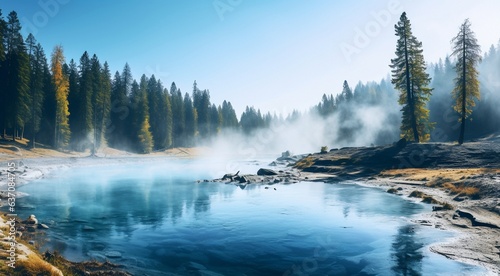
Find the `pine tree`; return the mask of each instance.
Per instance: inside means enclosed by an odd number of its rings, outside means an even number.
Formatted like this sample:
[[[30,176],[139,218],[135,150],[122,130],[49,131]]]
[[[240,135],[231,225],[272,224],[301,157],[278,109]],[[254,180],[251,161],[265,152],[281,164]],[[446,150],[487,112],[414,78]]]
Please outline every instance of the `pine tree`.
[[[189,94],[187,92],[184,96],[183,105],[184,105],[185,119],[185,132],[184,143],[182,143],[186,146],[192,146],[196,135],[197,129],[197,114],[196,110],[193,106],[192,100]]]
[[[423,56],[422,45],[412,33],[410,23],[405,12],[401,15],[399,22],[395,26],[396,35],[398,37],[396,52],[396,58],[391,60],[392,76],[392,82],[396,89],[400,91],[399,104],[403,106],[402,111],[403,115],[401,127],[401,136],[407,139],[412,139],[416,142],[425,141],[430,138],[430,134],[433,124],[429,122],[429,112],[427,106],[432,90],[428,86],[431,80],[429,76],[426,72],[426,65]]]
[[[229,129],[237,129],[238,127],[238,120],[235,111],[230,102],[225,101],[224,99],[222,106],[221,112],[222,118],[222,128]]]
[[[93,111],[94,88],[93,83],[94,83],[92,71],[92,63],[87,51],[86,50],[80,58],[79,71],[79,90],[77,102],[78,106],[76,110],[78,118],[77,121],[77,126],[74,127],[73,138],[75,149],[79,151],[83,151],[91,146],[93,135],[93,126],[94,116]]]
[[[111,96],[110,119],[106,130],[109,146],[116,148],[126,148],[132,139],[134,134],[128,129],[132,120],[130,114],[130,104],[129,97],[133,81],[130,66],[126,63],[121,76],[118,72],[116,72],[113,83]]]
[[[54,48],[51,61],[51,67],[53,83],[55,88],[56,109],[55,128],[55,148],[62,149],[67,147],[69,142],[71,133],[70,132],[69,122],[68,95],[69,85],[67,76],[63,74],[62,67],[65,61],[62,46],[59,45]]]
[[[51,73],[51,69],[47,63],[45,63],[43,71],[43,88],[44,100],[42,106],[42,117],[41,121],[40,132],[38,135],[38,140],[42,143],[49,145],[55,148],[55,142],[54,138],[56,117],[56,100],[55,89]]]
[[[20,34],[21,26],[16,12],[12,11],[8,16],[4,32],[5,37],[6,55],[4,63],[2,66],[4,80],[2,82],[5,87],[4,96],[5,103],[4,132],[5,134],[5,128],[10,127],[12,130],[12,138],[14,141],[19,134],[19,130],[23,132],[25,124],[31,116],[30,105],[31,107],[31,96],[29,91],[30,79],[30,68],[29,59],[22,35]]]
[[[173,145],[177,147],[180,146],[184,146],[185,138],[184,139],[185,133],[185,116],[183,98],[181,91],[176,86],[175,82],[173,82],[170,89],[170,98],[172,110],[173,118]]]
[[[100,92],[96,99],[96,106],[95,108],[97,116],[96,135],[96,148],[99,149],[105,142],[105,137],[106,123],[109,118],[110,107],[111,101],[111,91],[112,87],[111,74],[108,63],[106,61],[100,73]]]
[[[2,11],[0,8],[0,68],[1,66],[1,61],[2,63],[5,59],[5,55],[4,42],[5,35],[4,35],[6,23],[2,15]]]
[[[157,81],[154,75],[147,81],[147,79],[144,75],[141,79],[141,88],[142,86],[143,78],[148,82],[147,87],[148,100],[150,109],[149,108],[151,126],[151,130],[153,137],[154,145],[154,149],[161,150],[168,148],[172,145],[172,110],[170,98],[168,91],[162,87],[161,81]]]
[[[349,86],[348,82],[345,80],[344,80],[342,93],[341,93],[346,102],[350,102],[354,97],[353,93],[350,87]]]
[[[209,129],[210,136],[215,136],[219,133],[222,123],[222,115],[220,112],[221,108],[218,108],[214,103],[210,108],[210,117],[209,121],[210,131]]]
[[[461,125],[458,143],[461,145],[464,141],[465,125],[466,119],[472,114],[472,109],[475,105],[475,100],[479,100],[480,95],[477,65],[481,60],[481,49],[477,42],[474,32],[470,28],[471,24],[467,18],[464,23],[461,25],[459,33],[452,39],[453,49],[452,56],[457,57],[457,61],[455,68],[457,76],[455,79],[455,86],[452,92],[453,97],[455,101],[454,109],[460,114],[460,120]]]
[[[144,75],[141,79],[141,86],[134,80],[131,86],[131,102],[133,107],[132,112],[132,127],[128,128],[138,136],[132,140],[136,140],[136,144],[137,150],[141,153],[149,153],[152,151],[154,144],[154,140],[151,131],[151,126],[149,120],[149,107],[148,100],[146,79]]]
[[[102,67],[97,56],[94,54],[91,60],[90,69],[92,84],[92,108],[93,112],[92,129],[91,133],[93,133],[92,150],[92,154],[94,154],[100,146],[104,140],[104,122],[107,117],[107,113],[109,109],[109,100],[111,87],[110,72],[107,63],[105,64],[105,68]]]
[[[30,33],[26,40],[26,45],[27,43],[30,68],[30,74],[31,110],[31,118],[29,123],[31,127],[31,135],[30,144],[32,148],[35,148],[37,131],[39,133],[42,114],[42,107],[44,99],[44,70],[47,65],[47,61],[42,47],[39,43],[37,44],[33,35]]]
[[[5,41],[5,35],[4,35],[6,23],[2,15],[2,11],[0,8],[0,86],[2,89],[0,89],[0,127],[1,135],[4,139],[4,134],[6,128],[7,106],[7,100],[6,89],[3,89],[6,85],[6,72],[4,63],[5,59],[5,51],[4,47]]]

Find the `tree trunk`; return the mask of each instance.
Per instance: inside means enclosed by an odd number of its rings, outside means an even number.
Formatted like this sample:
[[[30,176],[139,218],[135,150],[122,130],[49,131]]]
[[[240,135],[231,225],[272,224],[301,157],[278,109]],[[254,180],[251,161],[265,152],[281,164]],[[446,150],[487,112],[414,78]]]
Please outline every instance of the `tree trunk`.
[[[458,141],[459,145],[462,145],[464,141],[465,124],[466,116],[466,53],[465,49],[466,45],[465,40],[465,26],[462,31],[463,33],[463,62],[462,67],[463,65],[462,71],[463,69],[462,76],[462,97],[461,126],[460,133]]]
[[[417,126],[416,121],[414,104],[412,88],[410,84],[410,69],[408,53],[408,49],[407,38],[406,33],[404,38],[405,48],[405,61],[406,79],[407,97],[408,103],[410,110],[410,114],[411,126],[413,131],[414,137],[415,142],[419,143],[419,138]],[[406,30],[406,25],[405,28]]]

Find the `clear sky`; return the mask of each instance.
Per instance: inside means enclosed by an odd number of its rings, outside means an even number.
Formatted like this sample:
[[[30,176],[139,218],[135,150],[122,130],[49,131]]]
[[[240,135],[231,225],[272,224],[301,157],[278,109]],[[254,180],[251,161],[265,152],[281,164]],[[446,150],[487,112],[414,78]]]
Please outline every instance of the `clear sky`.
[[[500,40],[500,1],[494,0],[473,1],[457,0],[443,0],[439,1],[381,0],[336,1],[332,0],[151,0],[147,1],[131,0],[118,1],[104,0],[0,0],[0,6],[4,17],[12,10],[16,11],[23,25],[23,35],[32,31],[49,56],[56,43],[63,45],[67,61],[74,58],[77,62],[85,50],[97,55],[102,62],[108,61],[113,72],[117,70],[122,71],[125,62],[129,63],[135,78],[139,79],[142,74],[155,74],[168,89],[173,80],[183,92],[191,92],[193,81],[197,81],[199,88],[210,90],[212,102],[219,104],[225,99],[231,101],[239,116],[247,104],[266,111],[288,113],[293,109],[306,110],[320,100],[323,93],[339,93],[345,78],[353,88],[358,81],[378,81],[388,75],[390,59],[394,57],[395,44],[394,25],[405,10],[412,24],[414,34],[422,41],[427,62],[434,62],[450,53],[450,41],[464,20],[468,17],[484,51]]]

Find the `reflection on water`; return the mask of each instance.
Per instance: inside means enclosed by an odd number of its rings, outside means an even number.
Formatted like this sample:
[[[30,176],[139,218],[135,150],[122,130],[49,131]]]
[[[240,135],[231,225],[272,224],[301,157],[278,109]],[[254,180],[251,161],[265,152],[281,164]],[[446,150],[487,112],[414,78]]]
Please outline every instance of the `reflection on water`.
[[[217,183],[196,183],[197,179],[209,178],[206,169],[187,161],[157,165],[144,163],[139,165],[77,168],[54,177],[37,181],[19,189],[31,195],[19,201],[20,205],[35,206],[35,209],[23,210],[22,217],[33,213],[44,223],[49,224],[47,249],[56,249],[72,260],[96,259],[101,261],[118,252],[122,257],[111,259],[133,271],[149,275],[163,275],[168,272],[184,275],[290,275],[421,275],[441,273],[452,275],[469,274],[479,271],[475,268],[450,261],[429,252],[426,248],[431,242],[449,235],[441,231],[418,227],[407,222],[407,218],[428,208],[373,189],[354,185],[335,185],[319,183],[302,183],[291,185],[276,185],[267,190],[265,185],[249,185],[242,189],[236,186]]]
[[[422,269],[422,260],[424,257],[422,253],[423,243],[416,241],[415,232],[415,227],[412,225],[404,225],[398,229],[398,231],[392,244],[393,252],[392,254],[395,259],[395,263],[392,269],[399,275],[421,275]]]

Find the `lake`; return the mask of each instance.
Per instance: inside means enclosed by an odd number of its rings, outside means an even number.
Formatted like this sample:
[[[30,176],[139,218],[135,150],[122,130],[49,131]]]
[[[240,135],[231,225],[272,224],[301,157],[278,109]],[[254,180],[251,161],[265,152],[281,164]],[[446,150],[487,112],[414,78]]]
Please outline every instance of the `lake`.
[[[485,272],[479,268],[459,263],[430,252],[428,248],[431,243],[451,237],[449,232],[410,223],[411,216],[430,211],[430,206],[412,202],[378,189],[351,184],[332,184],[305,182],[287,185],[283,184],[272,185],[256,184],[240,187],[230,184],[196,181],[214,177],[213,165],[183,160],[76,167],[54,173],[44,178],[22,186],[17,189],[30,195],[18,200],[18,213],[23,219],[34,213],[41,222],[50,226],[42,249],[56,250],[70,260],[79,261],[94,259],[102,261],[107,259],[124,266],[136,275],[470,275]],[[241,163],[254,173],[262,163]]]

